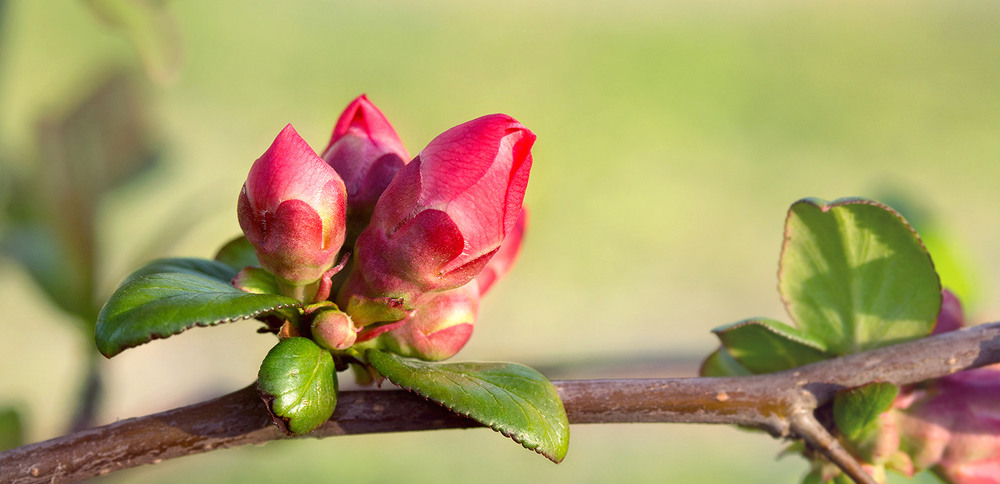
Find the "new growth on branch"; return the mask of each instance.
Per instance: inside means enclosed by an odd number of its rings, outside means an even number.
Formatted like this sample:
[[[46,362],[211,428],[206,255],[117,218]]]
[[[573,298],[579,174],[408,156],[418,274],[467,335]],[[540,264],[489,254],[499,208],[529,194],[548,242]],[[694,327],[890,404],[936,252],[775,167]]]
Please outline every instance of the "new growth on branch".
[[[221,398],[151,416],[133,419],[0,453],[0,481],[67,481],[212,449],[291,437],[487,426],[557,463],[568,453],[569,423],[640,422],[734,423],[795,441],[787,449],[810,460],[804,483],[884,482],[889,470],[910,476],[926,468],[951,483],[1000,483],[1000,368],[988,366],[1000,361],[1000,329],[996,324],[967,329],[960,300],[942,284],[926,247],[902,215],[884,204],[860,198],[799,200],[788,211],[779,266],[779,292],[792,324],[758,316],[714,329],[721,345],[703,361],[700,379],[551,381],[532,368],[510,363],[441,362],[457,354],[473,334],[480,298],[509,271],[518,254],[528,219],[522,204],[530,173],[535,135],[507,114],[482,116],[442,132],[412,159],[386,117],[362,94],[343,111],[321,156],[288,124],[252,166],[238,198],[237,216],[244,234],[223,245],[214,259],[175,258],[155,260],[127,277],[101,310],[96,327],[97,348],[106,356],[199,326],[254,319],[277,341],[260,365],[257,384]],[[340,373],[350,370],[361,384],[390,382],[415,395],[384,391],[338,392]]]

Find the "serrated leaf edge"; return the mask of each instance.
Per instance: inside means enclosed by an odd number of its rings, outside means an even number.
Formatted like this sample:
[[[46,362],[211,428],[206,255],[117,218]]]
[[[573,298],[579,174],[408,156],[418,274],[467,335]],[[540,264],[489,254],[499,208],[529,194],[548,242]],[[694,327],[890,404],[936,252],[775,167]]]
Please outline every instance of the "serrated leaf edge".
[[[388,380],[398,387],[419,396],[424,399],[439,405],[445,408],[451,412],[462,417],[468,418],[481,424],[510,439],[519,444],[524,448],[543,456],[553,462],[558,463],[562,461],[565,456],[557,459],[554,455],[549,455],[540,450],[541,445],[538,445],[534,448],[530,447],[521,439],[519,439],[514,435],[494,426],[495,422],[491,423],[476,418],[467,413],[457,410],[450,404],[437,400],[425,395],[415,388],[410,388],[398,383],[391,378],[383,375]],[[559,405],[565,410],[561,398],[559,398]],[[560,421],[560,428],[565,428]],[[506,393],[513,395],[509,392]],[[490,384],[496,387],[496,385]]]
[[[560,463],[563,459],[548,455],[541,450],[540,445],[533,448],[528,446],[526,442],[518,438],[514,435],[494,426],[493,424],[485,422],[474,417],[469,414],[457,410],[448,404],[434,399],[421,393],[417,390],[412,388],[408,388],[395,382],[391,378],[385,377],[391,382],[398,387],[416,395],[430,402],[440,405],[456,415],[469,419],[481,424],[519,444],[526,449],[534,452],[556,463]]]
[[[300,307],[302,303],[289,303],[287,304],[282,304],[259,311],[252,312],[238,317],[213,320],[195,321],[176,331],[165,333],[158,332],[150,333],[150,339],[135,344],[121,345],[117,351],[105,353],[98,343],[98,350],[107,358],[112,358],[127,349],[137,347],[155,340],[162,340],[196,327],[212,327],[220,324],[231,323],[255,318],[266,313],[292,307]],[[130,281],[129,284],[160,274],[166,274],[163,272],[144,275]],[[105,320],[104,315],[104,311],[107,306],[107,301],[98,314],[98,326]],[[121,330],[117,329],[113,331],[113,335],[118,335]],[[245,293],[251,296],[252,293]],[[122,285],[119,289],[126,286]]]
[[[789,340],[817,350],[824,353],[828,350],[820,341],[815,341],[804,339],[799,336],[781,332],[776,329],[761,323],[761,320],[768,318],[750,318],[728,325],[715,328],[711,331],[718,335],[719,333],[748,326],[756,326],[761,327],[772,333],[783,337]],[[792,327],[792,328],[802,332],[808,335],[808,333],[800,329]]]
[[[136,280],[146,277],[158,274],[185,274],[202,277],[220,282],[231,283],[231,277],[223,278],[218,278],[213,274],[199,270],[196,266],[203,263],[214,264],[220,265],[235,276],[239,272],[223,262],[209,259],[181,257],[164,257],[151,260],[141,267],[133,271],[119,283],[119,288],[131,283]],[[176,270],[160,270],[153,272],[146,272],[149,268],[155,266],[165,266]]]

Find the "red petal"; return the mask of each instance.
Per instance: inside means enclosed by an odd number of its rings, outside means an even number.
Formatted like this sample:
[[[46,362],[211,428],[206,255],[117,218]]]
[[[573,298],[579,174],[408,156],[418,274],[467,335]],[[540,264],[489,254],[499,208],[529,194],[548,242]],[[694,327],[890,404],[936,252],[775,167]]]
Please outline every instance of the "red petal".
[[[490,260],[476,278],[479,288],[480,295],[484,295],[496,281],[503,277],[510,269],[519,254],[522,240],[528,217],[527,209],[522,208],[520,215],[514,228],[508,233],[499,250]]]
[[[261,211],[274,212],[281,203],[287,200],[296,199],[302,200],[311,206],[318,207],[329,203],[323,188],[333,179],[337,184],[344,185],[339,175],[324,161],[317,155],[289,124],[282,130],[268,149],[251,167],[246,184],[248,198],[256,210]]]

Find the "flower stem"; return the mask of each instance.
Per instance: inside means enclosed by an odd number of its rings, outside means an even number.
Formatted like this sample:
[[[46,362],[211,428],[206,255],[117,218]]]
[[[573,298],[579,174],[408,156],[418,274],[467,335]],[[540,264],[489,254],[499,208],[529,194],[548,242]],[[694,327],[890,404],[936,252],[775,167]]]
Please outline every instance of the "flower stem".
[[[304,285],[296,285],[276,277],[278,289],[280,294],[285,296],[292,297],[302,302],[311,303],[316,296],[319,286],[319,281]]]

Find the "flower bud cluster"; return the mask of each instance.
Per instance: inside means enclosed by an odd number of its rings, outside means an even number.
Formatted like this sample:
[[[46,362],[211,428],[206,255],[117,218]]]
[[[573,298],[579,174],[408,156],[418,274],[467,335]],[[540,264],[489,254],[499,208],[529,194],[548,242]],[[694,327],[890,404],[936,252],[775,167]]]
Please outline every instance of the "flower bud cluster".
[[[242,230],[255,249],[261,267],[274,275],[280,292],[307,302],[330,298],[341,310],[316,313],[311,326],[315,338],[327,349],[342,350],[359,343],[429,360],[447,359],[464,346],[473,331],[480,297],[509,270],[517,255],[527,219],[522,204],[529,175],[534,134],[511,117],[500,114],[484,116],[451,128],[435,138],[412,160],[386,117],[363,95],[354,100],[341,115],[322,158],[288,125],[253,165],[239,197],[238,213]],[[333,275],[336,263],[350,255],[347,273]]]

